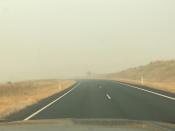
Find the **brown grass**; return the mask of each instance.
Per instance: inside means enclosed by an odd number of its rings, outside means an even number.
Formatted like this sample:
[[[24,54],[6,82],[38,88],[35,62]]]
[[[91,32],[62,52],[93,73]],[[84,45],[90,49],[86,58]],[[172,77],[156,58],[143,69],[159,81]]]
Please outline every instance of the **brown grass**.
[[[136,67],[121,71],[121,72],[103,75],[104,78],[118,80],[125,82],[128,82],[132,84],[136,84],[140,85],[141,83],[141,78],[145,79],[144,80],[144,85],[149,87],[165,91],[173,93],[175,93],[175,60],[165,60],[163,61],[158,61],[152,62],[146,65]]]
[[[152,88],[164,91],[172,93],[175,93],[175,83],[161,82],[155,82],[145,81],[143,82],[145,83],[141,84],[141,82],[137,80],[122,79],[121,79],[117,78],[112,80],[117,80],[117,81],[129,83],[138,85],[142,85],[146,86]]]
[[[106,77],[111,78],[120,78],[132,80],[140,80],[143,75],[144,79],[145,80],[151,82],[169,83],[175,83],[175,60],[171,60],[167,61],[160,61],[152,62],[148,64],[143,66],[139,66],[134,68],[132,68],[116,73],[107,74]]]
[[[13,83],[3,84],[0,85],[0,119],[2,119],[6,116],[25,108],[26,107],[36,103],[41,100],[57,93],[68,88],[74,84],[75,84],[75,81],[69,80],[64,80],[60,81],[56,80],[40,80],[38,81],[29,81]]]

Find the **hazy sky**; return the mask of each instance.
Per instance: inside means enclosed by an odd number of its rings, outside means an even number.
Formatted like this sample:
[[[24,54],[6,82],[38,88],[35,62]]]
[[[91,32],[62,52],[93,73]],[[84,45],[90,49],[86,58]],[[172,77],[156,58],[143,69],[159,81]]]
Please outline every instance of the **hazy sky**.
[[[175,59],[175,0],[0,0],[0,81],[33,79],[48,78],[56,78],[68,76],[80,75],[88,71],[91,71],[97,73],[116,72],[126,68],[147,63],[154,60],[167,59]]]

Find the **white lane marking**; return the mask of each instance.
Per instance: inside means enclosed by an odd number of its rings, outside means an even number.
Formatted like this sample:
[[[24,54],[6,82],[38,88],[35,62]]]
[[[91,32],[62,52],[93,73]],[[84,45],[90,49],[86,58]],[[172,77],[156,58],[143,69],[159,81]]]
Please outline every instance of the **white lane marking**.
[[[72,91],[80,85],[80,83],[76,84],[78,85],[74,85],[76,86],[74,87],[70,90],[58,98],[47,105],[37,111],[28,117],[23,120],[26,121],[30,119],[35,116],[41,112],[55,103],[61,99],[65,96],[72,92]]]
[[[111,100],[111,96],[108,94],[106,94],[106,97],[110,100]]]
[[[155,92],[145,89],[134,86],[127,84],[119,82],[116,83],[120,83],[120,84],[128,86],[133,88],[147,92],[153,94],[163,97],[168,99],[173,100],[175,101],[175,98],[173,97],[172,97],[165,95]]]

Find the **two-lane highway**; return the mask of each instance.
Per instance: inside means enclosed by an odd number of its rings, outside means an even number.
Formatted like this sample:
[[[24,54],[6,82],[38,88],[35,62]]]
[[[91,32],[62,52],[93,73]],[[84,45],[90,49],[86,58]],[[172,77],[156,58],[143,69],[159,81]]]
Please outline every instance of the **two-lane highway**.
[[[71,90],[67,91],[53,100],[47,103],[41,108],[33,112],[30,112],[30,115],[24,117],[25,120],[34,119],[48,119],[71,118],[109,118],[136,120],[147,120],[156,121],[171,122],[175,123],[175,101],[172,96],[170,97],[166,95],[162,94],[156,94],[156,92],[150,91],[150,92],[139,87],[139,89],[133,87],[128,85],[117,82],[104,80],[81,80]]]

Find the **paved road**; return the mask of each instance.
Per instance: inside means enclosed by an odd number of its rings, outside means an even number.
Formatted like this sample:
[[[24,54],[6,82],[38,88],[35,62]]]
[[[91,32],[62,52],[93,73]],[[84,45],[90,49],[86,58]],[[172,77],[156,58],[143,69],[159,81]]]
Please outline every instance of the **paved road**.
[[[162,92],[155,92],[155,90],[151,91],[146,90],[142,87],[137,88],[117,82],[104,80],[82,80],[77,82],[79,83],[70,89],[72,90],[67,90],[43,101],[21,112],[14,115],[8,119],[17,119],[15,120],[22,119],[47,119],[70,118],[114,118],[121,119],[142,120],[161,121],[166,122],[170,122],[175,123],[175,97],[171,94],[166,93]]]

